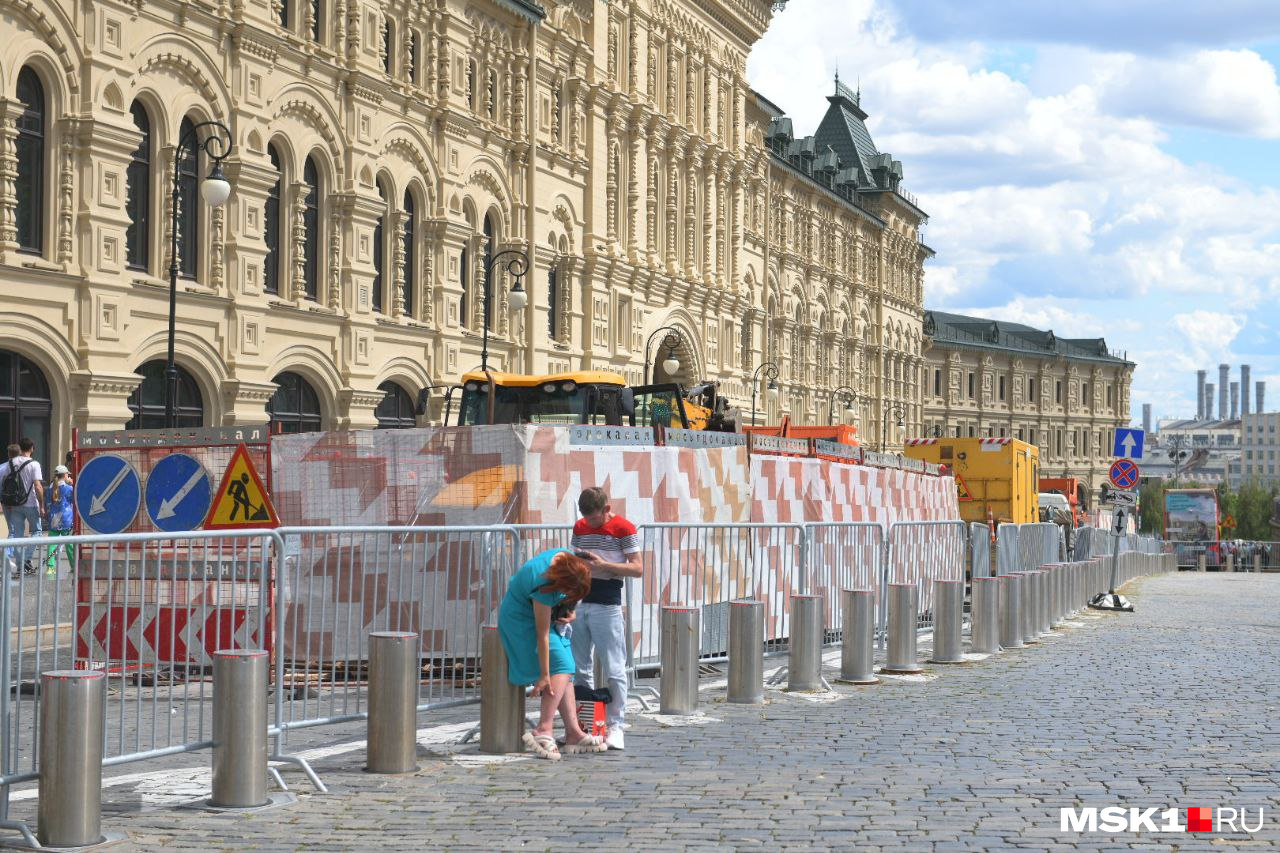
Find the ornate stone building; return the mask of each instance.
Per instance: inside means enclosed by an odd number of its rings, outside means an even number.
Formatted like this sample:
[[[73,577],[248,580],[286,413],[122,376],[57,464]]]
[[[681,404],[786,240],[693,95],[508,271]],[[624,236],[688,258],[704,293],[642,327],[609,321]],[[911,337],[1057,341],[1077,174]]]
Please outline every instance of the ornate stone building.
[[[1014,437],[1039,446],[1041,477],[1077,477],[1086,481],[1095,495],[1108,476],[1115,429],[1130,424],[1130,389],[1134,363],[1111,351],[1103,339],[1068,339],[1023,325],[928,310],[925,314],[924,426],[926,435]]]
[[[0,12],[0,438],[32,433],[45,448],[69,447],[71,429],[162,425],[173,193],[178,208],[177,411],[183,426],[276,423],[284,430],[408,425],[441,417],[439,389],[479,363],[489,283],[490,365],[515,372],[604,367],[641,380],[647,342],[666,325],[680,331],[678,381],[719,380],[737,405],[749,409],[752,373],[766,357],[780,363],[782,391],[760,417],[826,422],[834,386],[850,385],[866,396],[865,423],[875,424],[886,402],[906,403],[918,423],[923,214],[899,187],[902,166],[873,147],[856,94],[841,87],[814,138],[794,140],[780,112],[747,88],[744,59],[774,13],[772,0],[547,0],[151,0],[21,0]],[[200,185],[220,150],[207,121],[228,125],[233,148],[222,165],[233,189],[225,207],[203,205]],[[488,260],[509,248],[525,255],[527,307],[511,310],[512,267]],[[420,390],[433,389],[425,415],[416,411]]]

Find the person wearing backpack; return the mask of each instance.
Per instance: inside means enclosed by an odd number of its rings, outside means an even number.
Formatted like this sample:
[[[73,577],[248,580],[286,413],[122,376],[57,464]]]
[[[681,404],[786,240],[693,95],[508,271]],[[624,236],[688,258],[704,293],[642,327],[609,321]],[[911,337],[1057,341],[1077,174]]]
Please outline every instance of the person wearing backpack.
[[[9,460],[0,469],[0,500],[11,540],[38,535],[41,529],[41,517],[44,513],[44,492],[40,464],[31,457],[36,446],[30,438],[23,437],[17,445],[10,445],[8,449]],[[33,574],[36,570],[31,561],[33,548],[25,547],[20,555],[12,548],[6,550],[6,561],[13,560],[15,577],[20,564],[24,573]]]

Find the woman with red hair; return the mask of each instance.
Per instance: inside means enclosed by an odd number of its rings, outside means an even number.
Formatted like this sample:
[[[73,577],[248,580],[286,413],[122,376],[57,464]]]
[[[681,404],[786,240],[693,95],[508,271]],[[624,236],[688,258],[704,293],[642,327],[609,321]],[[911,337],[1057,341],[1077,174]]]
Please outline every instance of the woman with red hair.
[[[591,577],[588,563],[567,550],[553,549],[536,555],[521,567],[511,579],[499,610],[498,630],[507,656],[509,682],[522,686],[533,685],[532,694],[541,698],[541,711],[538,726],[524,736],[525,747],[542,759],[559,760],[560,752],[552,733],[554,714],[559,709],[565,730],[565,748],[568,753],[599,752],[606,750],[603,738],[586,734],[578,722],[570,689],[575,667],[569,639],[552,628],[552,608],[561,603],[574,604],[586,595],[590,588]]]

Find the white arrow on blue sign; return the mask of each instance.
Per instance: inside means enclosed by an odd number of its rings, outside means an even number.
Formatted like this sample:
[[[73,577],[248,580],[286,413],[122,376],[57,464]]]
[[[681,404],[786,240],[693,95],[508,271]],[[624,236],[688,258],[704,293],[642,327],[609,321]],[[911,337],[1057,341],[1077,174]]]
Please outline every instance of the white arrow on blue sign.
[[[126,459],[113,454],[94,456],[81,470],[75,486],[75,503],[82,525],[94,532],[104,534],[120,533],[129,527],[137,514],[141,501],[141,486],[138,475]]]
[[[168,532],[178,532],[194,530],[200,527],[208,513],[212,499],[213,489],[208,471],[193,456],[183,453],[175,453],[164,457],[154,466],[147,479],[145,497],[148,513],[153,523],[158,529]]]
[[[1116,430],[1113,451],[1113,456],[1132,459],[1142,459],[1145,433],[1140,429],[1124,428]]]

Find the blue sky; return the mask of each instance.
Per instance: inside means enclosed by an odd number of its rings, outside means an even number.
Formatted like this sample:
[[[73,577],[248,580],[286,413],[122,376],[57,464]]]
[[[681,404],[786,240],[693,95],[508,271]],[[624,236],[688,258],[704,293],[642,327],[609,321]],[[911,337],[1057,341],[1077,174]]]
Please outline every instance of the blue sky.
[[[932,216],[924,238],[939,254],[926,267],[926,306],[1024,322],[1068,336],[1102,336],[1137,363],[1132,398],[1134,416],[1150,401],[1158,418],[1194,415],[1195,369],[1208,369],[1214,382],[1219,362],[1252,364],[1254,378],[1268,381],[1269,410],[1280,409],[1280,47],[1280,1],[1216,0],[1212,3],[1096,0],[789,0],[749,59],[751,84],[793,116],[797,133],[812,133],[825,108],[833,73],[860,84],[877,146],[904,162],[905,184]]]

